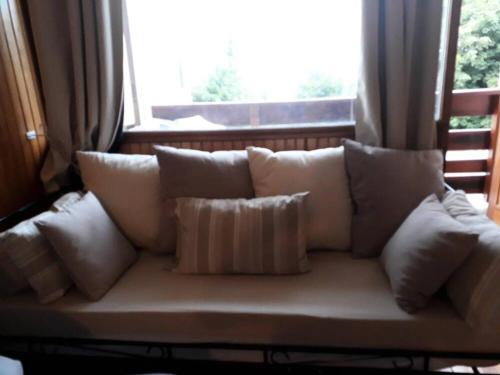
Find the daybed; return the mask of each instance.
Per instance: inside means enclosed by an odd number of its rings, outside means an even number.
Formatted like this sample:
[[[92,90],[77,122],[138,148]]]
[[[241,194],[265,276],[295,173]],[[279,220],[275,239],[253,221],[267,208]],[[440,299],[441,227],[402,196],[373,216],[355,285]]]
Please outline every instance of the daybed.
[[[170,351],[176,348],[207,348],[302,352],[375,354],[385,356],[423,357],[428,367],[430,357],[500,359],[500,336],[495,327],[488,329],[474,328],[460,316],[443,289],[434,296],[427,307],[411,314],[399,307],[379,257],[356,258],[348,251],[308,250],[310,272],[294,275],[197,275],[172,272],[175,262],[174,254],[160,255],[141,250],[136,261],[99,300],[90,301],[76,288],[72,288],[62,297],[48,304],[39,303],[34,293],[28,290],[2,299],[0,305],[0,339],[3,346],[12,343],[68,344],[139,345],[158,347]],[[156,159],[141,157],[139,174],[157,173]],[[114,198],[115,190],[108,186],[102,174],[95,173],[96,180],[104,186],[103,199]],[[127,220],[128,208],[133,212],[135,202],[127,202],[122,212]],[[105,209],[113,215],[113,203]],[[110,169],[118,175],[116,164]],[[424,159],[416,154],[416,159],[419,163]],[[155,206],[154,200],[148,200],[149,206]],[[146,162],[153,168],[147,172]],[[97,160],[101,155],[89,155]],[[133,190],[140,186],[128,186]]]

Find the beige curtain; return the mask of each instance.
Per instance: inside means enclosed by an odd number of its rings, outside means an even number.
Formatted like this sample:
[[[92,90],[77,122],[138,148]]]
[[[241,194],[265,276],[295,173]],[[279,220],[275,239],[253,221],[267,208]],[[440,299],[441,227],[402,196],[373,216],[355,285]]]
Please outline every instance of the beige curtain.
[[[401,149],[426,149],[436,147],[436,129],[434,117],[436,82],[438,63],[442,5],[442,0],[362,0],[362,58],[356,106],[356,139],[364,143],[377,146]]]
[[[70,176],[75,150],[89,150],[108,151],[121,128],[123,113],[123,75],[122,8],[121,0],[26,0],[26,13],[32,36],[42,89],[49,145],[49,150],[41,172],[41,176],[48,192],[70,183]]]

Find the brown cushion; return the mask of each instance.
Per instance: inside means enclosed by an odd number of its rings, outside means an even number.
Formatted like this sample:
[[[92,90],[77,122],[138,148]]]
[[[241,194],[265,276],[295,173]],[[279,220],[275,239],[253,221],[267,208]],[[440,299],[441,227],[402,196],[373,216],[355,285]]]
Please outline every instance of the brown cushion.
[[[119,277],[135,260],[137,255],[134,248],[121,233],[105,211],[95,196],[89,192],[79,201],[63,211],[35,222],[37,226],[49,241],[63,263],[79,290],[89,298],[95,300],[101,298],[111,287]]]
[[[389,278],[396,301],[401,308],[410,313],[414,312],[426,306],[432,296],[448,279],[453,272],[460,266],[476,244],[478,235],[451,217],[435,195],[431,195],[424,200],[407,218],[385,246],[381,256],[381,262]]]
[[[165,242],[163,246],[170,252],[174,252],[176,244],[175,213],[175,199],[182,197],[211,198],[253,198],[254,194],[246,151],[218,151],[211,153],[197,150],[179,149],[163,146],[155,146],[155,152],[157,156],[160,168],[160,177],[162,208],[162,227]]]
[[[405,151],[366,146],[352,140],[344,140],[346,169],[349,180],[349,186],[354,206],[354,211],[351,228],[352,251],[354,256],[363,257],[378,256],[386,243],[409,214],[424,198],[433,193],[441,197],[444,191],[444,183],[442,169],[443,160],[441,151],[437,150],[413,151]]]
[[[308,193],[300,193],[292,196],[278,196],[250,199],[215,199],[181,198],[177,199],[178,237],[178,245],[177,252],[179,259],[177,271],[181,273],[200,274],[214,273],[219,274],[233,273],[256,274],[291,274],[309,271],[309,265],[306,252],[306,216],[304,200]]]

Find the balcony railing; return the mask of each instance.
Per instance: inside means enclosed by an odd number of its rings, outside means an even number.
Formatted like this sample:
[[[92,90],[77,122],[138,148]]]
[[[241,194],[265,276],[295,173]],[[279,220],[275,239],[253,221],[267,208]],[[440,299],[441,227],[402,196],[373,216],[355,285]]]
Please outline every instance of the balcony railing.
[[[172,120],[198,115],[211,122],[231,127],[270,125],[280,125],[319,124],[352,123],[354,98],[346,97],[347,98],[299,100],[282,102],[250,102],[210,103],[197,103],[181,105],[157,106],[152,107],[153,118]]]
[[[448,141],[448,151],[446,157],[446,169],[445,178],[450,185],[458,189],[462,189],[470,193],[484,193],[486,189],[490,171],[488,170],[493,151],[492,148],[491,129],[467,129],[463,130],[450,130]],[[500,94],[500,89],[476,89],[472,90],[457,90],[453,91],[451,117],[470,116],[494,116],[498,110],[498,106]]]

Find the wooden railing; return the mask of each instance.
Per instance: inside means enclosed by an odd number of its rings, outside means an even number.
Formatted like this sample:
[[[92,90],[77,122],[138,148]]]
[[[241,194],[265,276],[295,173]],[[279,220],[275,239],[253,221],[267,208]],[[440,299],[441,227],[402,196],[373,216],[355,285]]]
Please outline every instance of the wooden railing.
[[[131,153],[152,153],[152,144],[163,144],[186,148],[193,148],[211,151],[222,149],[241,149],[249,145],[253,145],[267,147],[276,151],[294,149],[312,149],[338,145],[343,137],[350,138],[354,137],[353,112],[354,98],[341,98],[339,99],[305,100],[286,102],[262,103],[240,103],[194,104],[170,106],[156,106],[152,108],[154,117],[172,120],[179,118],[200,115],[212,122],[226,125],[227,129],[203,131],[130,131],[125,133],[121,151]],[[475,129],[473,130],[450,130],[448,140],[448,149],[445,178],[448,183],[458,189],[463,189],[469,192],[484,192],[489,174],[489,160],[492,154],[492,142],[490,129]],[[451,116],[484,116],[496,114],[500,93],[500,89],[479,89],[477,90],[457,90],[453,92]],[[288,127],[258,126],[265,125],[294,124]],[[240,127],[247,124],[246,128]]]
[[[152,113],[154,118],[173,120],[198,115],[211,122],[228,126],[247,126],[291,124],[348,123],[352,121],[353,113],[354,97],[345,97],[347,98],[300,100],[281,102],[246,102],[216,103],[198,103],[164,106],[152,106]]]
[[[466,129],[464,130],[450,130],[448,140],[448,148],[445,177],[448,183],[455,188],[465,190],[472,193],[485,193],[488,178],[490,173],[489,166],[492,155],[493,142],[490,129]],[[451,113],[452,117],[467,116],[488,116],[496,114],[500,93],[500,89],[477,89],[473,90],[457,90],[453,92]]]

